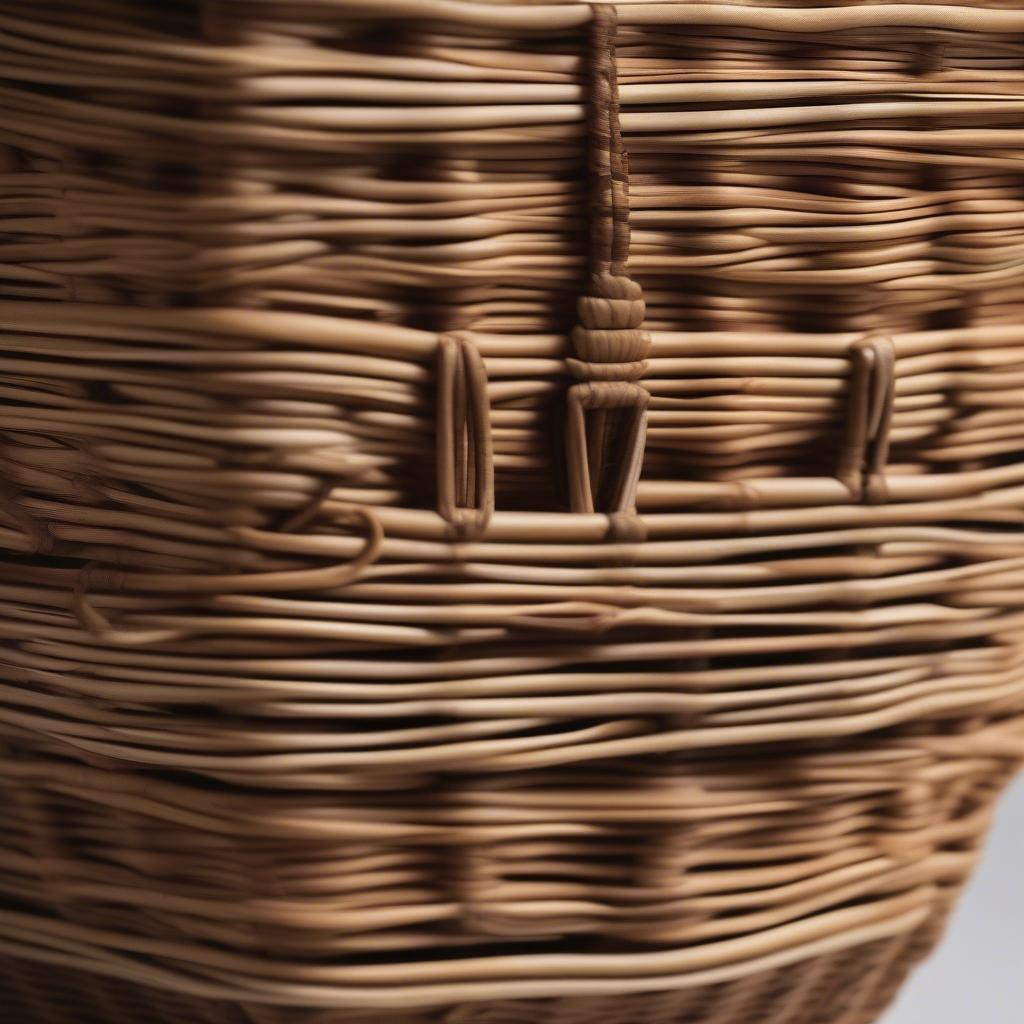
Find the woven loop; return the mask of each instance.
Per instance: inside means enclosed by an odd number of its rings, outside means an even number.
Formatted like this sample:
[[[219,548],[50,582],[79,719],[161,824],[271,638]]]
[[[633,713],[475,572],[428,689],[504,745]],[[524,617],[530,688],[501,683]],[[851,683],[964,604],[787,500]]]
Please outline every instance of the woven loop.
[[[457,332],[441,336],[438,345],[437,368],[437,497],[439,514],[454,527],[459,539],[477,537],[485,530],[494,510],[494,467],[486,371],[478,351],[468,334]]]
[[[642,288],[625,273],[629,244],[629,208],[628,165],[619,123],[618,80],[615,45],[617,15],[614,6],[594,6],[591,31],[589,145],[590,189],[590,291],[577,301],[581,324],[572,331],[573,356],[566,359],[567,371],[580,382],[569,391],[567,454],[571,508],[575,511],[599,511],[620,516],[633,511],[646,438],[648,392],[634,383],[646,373],[651,336],[641,329],[646,312]]]
[[[633,511],[646,439],[648,392],[637,384],[623,381],[579,383],[571,388],[568,395],[567,443],[570,501],[573,512],[593,512],[598,509],[608,513],[627,513]],[[609,443],[609,434],[618,434],[618,449]],[[589,425],[587,412],[596,414]]]
[[[884,336],[870,336],[858,340],[850,349],[852,369],[848,395],[846,427],[835,475],[858,500],[874,503],[884,503],[887,495],[884,476],[890,445],[889,435],[893,412],[895,376],[895,351],[891,338]]]

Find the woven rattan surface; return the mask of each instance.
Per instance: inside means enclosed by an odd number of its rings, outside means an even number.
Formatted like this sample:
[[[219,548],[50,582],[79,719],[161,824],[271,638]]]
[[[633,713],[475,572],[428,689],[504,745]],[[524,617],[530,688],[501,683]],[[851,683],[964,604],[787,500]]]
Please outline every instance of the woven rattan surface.
[[[0,961],[0,978],[10,999],[9,1008],[14,1020],[74,1021],[78,1024],[254,1024],[432,1024],[556,1024],[595,1020],[608,1024],[662,1024],[666,1021],[684,1021],[688,1024],[716,1024],[720,1021],[764,1021],[768,1024],[870,1024],[890,999],[911,965],[930,947],[936,928],[928,926],[915,933],[801,961],[787,967],[748,975],[742,980],[644,995],[508,1001],[499,1004],[471,1003],[450,1008],[376,1012],[347,1009],[343,1011],[305,1010],[192,998],[72,969],[59,972],[18,961]]]
[[[0,0],[0,984],[20,1024],[869,1024],[932,941],[978,853],[995,797],[1024,756],[1024,156],[1024,12],[1017,3],[611,4],[372,0]]]

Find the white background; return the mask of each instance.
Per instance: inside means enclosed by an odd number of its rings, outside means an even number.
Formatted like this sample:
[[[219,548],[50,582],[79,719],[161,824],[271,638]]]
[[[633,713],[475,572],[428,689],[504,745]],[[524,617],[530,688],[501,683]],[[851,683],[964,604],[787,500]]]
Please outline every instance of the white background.
[[[1002,800],[984,855],[937,952],[915,972],[892,1008],[878,1024],[1024,1024],[1024,776],[1020,777]]]

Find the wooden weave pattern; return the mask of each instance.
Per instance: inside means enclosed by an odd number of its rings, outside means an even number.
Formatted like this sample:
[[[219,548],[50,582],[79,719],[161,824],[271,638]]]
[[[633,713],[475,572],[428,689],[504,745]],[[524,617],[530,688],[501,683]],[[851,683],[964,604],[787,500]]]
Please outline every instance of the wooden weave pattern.
[[[448,0],[0,0],[0,799],[0,992],[23,1024],[871,1024],[933,940],[974,861],[998,793],[1024,757],[1024,156],[1024,14],[1017,3],[525,3]]]

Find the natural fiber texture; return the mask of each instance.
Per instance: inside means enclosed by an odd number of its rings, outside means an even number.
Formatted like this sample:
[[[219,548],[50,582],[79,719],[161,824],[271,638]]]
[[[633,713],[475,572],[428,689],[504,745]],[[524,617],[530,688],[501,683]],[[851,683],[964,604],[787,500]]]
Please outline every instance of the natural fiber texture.
[[[436,0],[0,0],[0,549],[0,792],[0,987],[21,1024],[869,1024],[932,941],[975,859],[996,795],[1024,757],[1024,190],[1024,13],[1017,4],[541,4]]]

